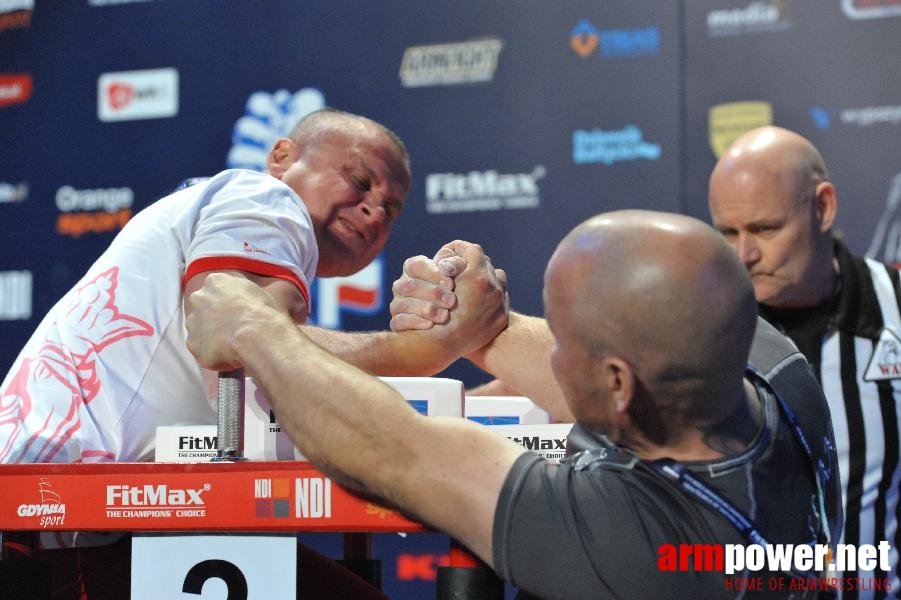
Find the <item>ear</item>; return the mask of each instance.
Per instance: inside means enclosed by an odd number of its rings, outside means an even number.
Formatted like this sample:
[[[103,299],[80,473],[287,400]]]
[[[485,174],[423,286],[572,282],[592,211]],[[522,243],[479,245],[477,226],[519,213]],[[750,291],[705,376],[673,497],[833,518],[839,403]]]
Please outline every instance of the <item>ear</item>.
[[[629,418],[629,410],[636,393],[636,379],[634,371],[629,363],[616,355],[608,355],[602,359],[602,367],[600,376],[604,379],[603,383],[610,395],[616,415],[623,418]]]
[[[835,220],[837,209],[837,201],[834,187],[829,181],[820,183],[816,186],[815,195],[815,205],[819,226],[820,233],[827,233],[832,227]]]
[[[297,145],[291,140],[287,138],[280,138],[275,143],[270,150],[267,161],[267,170],[270,174],[280,180],[285,172],[297,158]]]

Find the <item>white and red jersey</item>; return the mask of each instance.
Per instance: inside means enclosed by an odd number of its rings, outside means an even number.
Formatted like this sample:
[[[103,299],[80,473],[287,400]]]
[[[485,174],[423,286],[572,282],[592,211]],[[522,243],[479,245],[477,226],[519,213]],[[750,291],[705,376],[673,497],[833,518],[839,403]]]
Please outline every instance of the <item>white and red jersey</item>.
[[[153,460],[155,429],[159,425],[216,424],[216,413],[204,394],[201,369],[187,349],[182,285],[192,276],[210,270],[235,269],[284,279],[295,284],[309,304],[309,286],[315,274],[318,252],[310,217],[300,198],[282,182],[268,175],[246,170],[227,170],[207,180],[164,197],[135,216],[76,285],[46,315],[14,363],[0,387],[0,463],[131,461]]]

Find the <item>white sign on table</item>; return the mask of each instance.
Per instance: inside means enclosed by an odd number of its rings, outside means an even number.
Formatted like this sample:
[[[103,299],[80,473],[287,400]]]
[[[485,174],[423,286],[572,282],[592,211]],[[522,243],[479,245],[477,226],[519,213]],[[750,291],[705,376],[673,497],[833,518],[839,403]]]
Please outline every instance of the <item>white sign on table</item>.
[[[131,600],[225,600],[232,597],[241,600],[261,600],[292,599],[296,597],[297,543],[296,534],[182,534],[135,533],[132,542]]]

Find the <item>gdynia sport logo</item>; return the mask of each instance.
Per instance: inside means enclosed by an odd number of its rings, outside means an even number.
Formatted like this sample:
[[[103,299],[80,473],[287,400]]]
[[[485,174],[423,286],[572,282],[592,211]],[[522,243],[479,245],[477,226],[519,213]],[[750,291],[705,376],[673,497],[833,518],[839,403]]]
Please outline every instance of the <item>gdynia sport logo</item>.
[[[658,569],[662,571],[721,571],[726,574],[726,590],[892,590],[892,581],[885,577],[878,577],[874,574],[891,570],[890,558],[891,546],[887,541],[881,541],[876,545],[837,544],[834,550],[827,544],[798,545],[786,544],[678,544],[663,544],[658,549]],[[840,577],[845,572],[869,572],[870,577]],[[767,571],[767,577],[757,577],[756,572]]]

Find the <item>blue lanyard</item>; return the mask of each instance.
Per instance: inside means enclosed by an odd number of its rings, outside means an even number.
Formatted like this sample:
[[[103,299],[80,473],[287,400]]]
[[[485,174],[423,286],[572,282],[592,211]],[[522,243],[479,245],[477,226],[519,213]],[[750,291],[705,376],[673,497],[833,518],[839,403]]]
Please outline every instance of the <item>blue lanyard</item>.
[[[687,493],[722,515],[752,544],[767,545],[766,540],[752,520],[715,490],[693,474],[686,466],[676,460],[665,458],[645,463],[669,480],[675,483]],[[748,365],[749,370],[774,396],[812,466],[817,487],[818,509],[821,533],[825,538],[826,544],[830,542],[831,534],[826,517],[823,482],[826,478],[825,466],[815,459],[805,435],[793,412],[781,396],[752,365]]]

